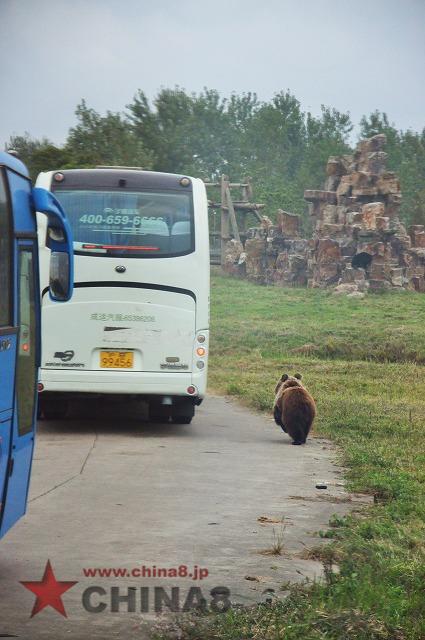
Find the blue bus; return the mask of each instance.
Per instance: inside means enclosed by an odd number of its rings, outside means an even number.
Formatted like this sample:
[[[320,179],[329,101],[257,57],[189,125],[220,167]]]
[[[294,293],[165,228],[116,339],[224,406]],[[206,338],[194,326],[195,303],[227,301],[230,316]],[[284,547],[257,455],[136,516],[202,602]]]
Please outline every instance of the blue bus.
[[[26,508],[34,445],[37,410],[37,382],[40,359],[40,309],[36,210],[47,215],[46,240],[50,250],[50,297],[57,302],[66,301],[72,296],[73,278],[73,264],[71,232],[63,211],[56,199],[46,190],[32,187],[27,169],[22,162],[8,153],[0,152],[0,538],[4,535],[25,512]]]

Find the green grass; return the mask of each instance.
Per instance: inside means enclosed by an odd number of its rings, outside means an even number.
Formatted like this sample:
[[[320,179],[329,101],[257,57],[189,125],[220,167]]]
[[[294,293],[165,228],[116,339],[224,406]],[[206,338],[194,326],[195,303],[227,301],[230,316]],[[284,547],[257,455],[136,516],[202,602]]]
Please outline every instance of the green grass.
[[[171,636],[169,631],[157,632],[156,638],[247,640],[356,639],[418,640],[425,637],[425,492],[425,296],[406,292],[371,295],[361,301],[337,297],[326,291],[259,287],[244,281],[214,276],[212,283],[212,336],[209,377],[211,388],[219,392],[236,396],[256,410],[271,412],[274,385],[283,372],[301,372],[306,385],[316,399],[318,411],[315,431],[329,437],[339,446],[341,464],[345,467],[349,490],[373,494],[374,505],[343,518],[332,518],[330,531],[318,534],[331,540],[332,544],[310,551],[324,561],[326,578],[325,582],[291,587],[289,596],[282,602],[245,609],[237,609],[221,615],[179,620],[179,635]],[[332,571],[335,563],[339,565],[339,573]]]
[[[425,297],[404,291],[369,296],[365,301],[334,295],[329,291],[315,289],[260,287],[245,281],[216,277],[212,281],[212,330],[214,355],[233,353],[250,353],[254,350],[263,357],[275,359],[281,358],[285,362],[307,344],[307,353],[322,358],[387,362],[408,362],[425,363]]]

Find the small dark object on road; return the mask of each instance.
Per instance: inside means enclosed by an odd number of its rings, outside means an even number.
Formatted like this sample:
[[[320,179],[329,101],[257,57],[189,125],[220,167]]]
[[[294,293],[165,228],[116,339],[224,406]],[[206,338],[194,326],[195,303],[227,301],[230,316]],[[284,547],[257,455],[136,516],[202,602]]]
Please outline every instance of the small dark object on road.
[[[324,483],[318,483],[315,485],[317,489],[327,489],[328,487],[328,485]]]

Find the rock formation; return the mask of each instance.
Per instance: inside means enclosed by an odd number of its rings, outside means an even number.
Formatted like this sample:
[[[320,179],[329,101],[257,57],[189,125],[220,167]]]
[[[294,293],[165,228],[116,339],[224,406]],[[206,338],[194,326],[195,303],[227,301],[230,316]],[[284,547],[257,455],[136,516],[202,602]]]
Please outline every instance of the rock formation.
[[[359,143],[353,155],[329,158],[326,169],[327,176],[323,190],[306,190],[304,196],[309,204],[309,210],[313,224],[313,237],[309,240],[300,238],[300,217],[279,209],[275,225],[267,219],[260,227],[249,230],[244,247],[228,243],[228,271],[240,273],[257,282],[286,286],[299,286],[324,287],[351,284],[350,290],[405,288],[425,293],[425,231],[423,225],[412,225],[407,232],[399,217],[401,199],[400,186],[397,174],[386,170],[385,135],[380,134]]]

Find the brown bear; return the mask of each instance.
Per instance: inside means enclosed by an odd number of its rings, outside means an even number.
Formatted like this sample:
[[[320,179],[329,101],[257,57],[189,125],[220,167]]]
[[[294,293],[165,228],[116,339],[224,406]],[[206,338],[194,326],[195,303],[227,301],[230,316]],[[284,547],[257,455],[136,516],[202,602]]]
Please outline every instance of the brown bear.
[[[316,413],[316,408],[314,400],[305,388],[301,382],[301,374],[295,374],[294,378],[284,373],[275,388],[274,415],[275,422],[287,433],[292,437],[294,445],[300,445],[305,443],[312,426]]]

